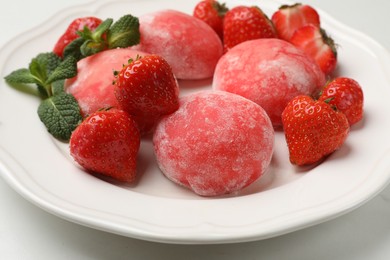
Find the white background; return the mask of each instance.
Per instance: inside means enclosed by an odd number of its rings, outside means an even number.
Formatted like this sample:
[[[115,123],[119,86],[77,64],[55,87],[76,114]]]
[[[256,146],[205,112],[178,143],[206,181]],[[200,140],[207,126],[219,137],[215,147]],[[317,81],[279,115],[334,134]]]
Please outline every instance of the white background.
[[[148,242],[106,233],[68,222],[52,215],[31,204],[15,192],[0,178],[0,259],[189,259],[281,259],[298,260],[310,259],[323,260],[334,259],[367,260],[390,259],[390,187],[362,207],[336,219],[316,226],[278,237],[256,242],[222,245],[172,245]],[[315,0],[311,1],[300,1],[321,9],[340,21],[370,36],[390,50],[390,17],[388,13],[390,1],[386,0]],[[12,44],[12,38],[46,20],[58,11],[70,6],[89,2],[85,0],[64,0],[60,1],[44,0],[25,1],[21,0],[0,1],[0,47],[6,44]]]

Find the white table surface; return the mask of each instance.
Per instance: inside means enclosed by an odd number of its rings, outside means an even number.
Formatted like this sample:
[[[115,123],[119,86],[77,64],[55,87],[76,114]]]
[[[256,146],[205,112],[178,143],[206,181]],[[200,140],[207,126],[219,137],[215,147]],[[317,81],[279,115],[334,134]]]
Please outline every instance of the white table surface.
[[[92,229],[58,218],[31,204],[14,191],[0,177],[0,259],[189,259],[280,259],[299,260],[310,259],[323,260],[334,259],[367,260],[390,259],[390,186],[364,205],[350,213],[324,223],[285,235],[261,241],[223,245],[173,245],[148,242],[120,236]],[[390,8],[390,0],[336,0],[306,0],[301,2],[310,4],[327,12],[340,21],[369,35],[385,47],[390,50],[390,16],[387,12]],[[18,0],[0,0],[0,47],[19,34],[45,21],[55,13],[67,7],[88,2],[87,0],[36,0],[32,1]]]

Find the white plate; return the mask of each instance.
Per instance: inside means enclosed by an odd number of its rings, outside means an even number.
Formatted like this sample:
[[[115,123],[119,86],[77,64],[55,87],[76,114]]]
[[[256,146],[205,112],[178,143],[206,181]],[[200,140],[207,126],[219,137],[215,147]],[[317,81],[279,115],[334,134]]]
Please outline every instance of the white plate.
[[[83,172],[68,155],[68,145],[52,139],[39,121],[36,111],[39,100],[9,87],[1,79],[0,94],[0,174],[14,189],[36,205],[62,218],[94,228],[136,238],[159,242],[204,244],[249,241],[273,237],[325,221],[345,213],[359,206],[374,196],[386,186],[390,177],[390,145],[388,137],[390,130],[390,120],[385,119],[390,113],[390,95],[389,80],[390,59],[388,53],[379,45],[367,37],[339,23],[320,11],[323,26],[339,44],[339,68],[337,74],[354,78],[363,86],[365,97],[365,119],[353,128],[344,146],[317,167],[301,169],[290,165],[283,133],[277,132],[275,154],[267,175],[246,189],[242,193],[220,198],[203,198],[175,185],[163,177],[155,163],[150,140],[143,140],[139,161],[141,177],[137,185],[123,186],[106,182]],[[155,10],[170,8],[190,13],[197,1],[155,0],[129,1],[97,1],[90,4],[68,9],[54,16],[51,20],[16,38],[0,52],[0,69],[2,78],[13,70],[26,66],[37,53],[51,50],[56,40],[70,21],[79,16],[94,15],[104,18],[118,18],[127,12],[137,16]],[[257,4],[269,15],[287,1],[263,0]],[[192,88],[210,87],[211,80],[194,82],[180,82],[185,92]],[[253,5],[253,1],[226,1],[229,7],[240,4]]]

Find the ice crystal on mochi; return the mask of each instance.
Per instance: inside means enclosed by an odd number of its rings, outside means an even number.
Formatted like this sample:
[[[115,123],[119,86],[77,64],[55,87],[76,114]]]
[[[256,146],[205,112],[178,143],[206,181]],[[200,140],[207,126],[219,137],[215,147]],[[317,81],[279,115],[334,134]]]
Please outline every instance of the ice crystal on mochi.
[[[221,40],[212,28],[202,21],[190,15],[174,10],[163,10],[151,13],[140,16],[140,29],[141,37],[140,44],[133,48],[151,53],[160,55],[168,61],[172,68],[175,75],[178,79],[202,79],[212,77],[216,65],[223,52]]]
[[[313,59],[291,44],[285,41],[277,39],[259,39],[241,43],[230,50],[219,60],[214,74],[213,83],[213,88],[217,90],[222,90],[240,95],[251,100],[260,105],[265,109],[275,127],[281,127],[281,115],[289,100],[296,96],[301,94],[310,95],[318,92],[325,83],[325,76]]]
[[[120,107],[114,93],[113,81],[115,80],[114,71],[118,71],[122,69],[123,65],[128,63],[128,59],[135,59],[139,56],[144,56],[148,54],[127,48],[122,48],[118,49],[107,50],[80,60],[77,65],[78,69],[78,73],[76,77],[69,79],[65,81],[65,87],[66,91],[74,96],[78,102],[81,110],[81,112],[84,117],[102,108],[113,107]]]
[[[251,184],[264,174],[269,165],[273,153],[274,137],[274,131],[270,120],[263,108],[255,103],[238,95],[226,92],[209,90],[197,92],[180,98],[180,108],[172,114],[163,118],[157,126],[153,139],[155,154],[160,168],[164,175],[175,183],[186,187],[203,196],[216,196],[236,192]]]

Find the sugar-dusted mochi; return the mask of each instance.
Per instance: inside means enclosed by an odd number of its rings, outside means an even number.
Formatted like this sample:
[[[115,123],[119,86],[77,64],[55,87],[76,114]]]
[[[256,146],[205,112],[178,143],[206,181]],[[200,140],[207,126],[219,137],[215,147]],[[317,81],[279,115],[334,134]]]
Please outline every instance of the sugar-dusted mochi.
[[[185,186],[201,196],[216,196],[236,192],[249,185],[262,176],[268,167],[273,153],[274,141],[274,130],[270,120],[263,108],[253,102],[238,95],[221,91],[206,90],[183,96],[180,100],[180,108],[172,114],[163,118],[158,124],[153,137],[154,149],[158,164],[161,170],[166,177],[176,183]]]
[[[113,107],[120,107],[114,94],[114,90],[113,81],[115,80],[114,71],[120,71],[123,65],[128,63],[129,58],[135,59],[139,55],[147,55],[145,53],[127,48],[117,49],[107,50],[85,58],[80,60],[77,64],[78,70],[78,75],[65,81],[65,87],[66,91],[74,96],[78,102],[83,116],[84,117],[102,108]]]
[[[143,15],[139,17],[141,38],[139,45],[134,48],[140,50],[150,53],[160,55],[168,61],[172,68],[175,75],[178,79],[202,79],[212,77],[216,65],[223,52],[223,47],[220,39],[213,29],[201,20],[187,14],[173,10],[163,10]]]
[[[222,90],[240,95],[249,99],[262,106],[268,114],[275,128],[281,127],[281,115],[288,102],[294,97],[300,94],[310,95],[319,91],[325,83],[325,76],[315,62],[301,50],[289,43],[279,39],[259,39],[241,43],[230,50],[219,60],[214,74],[213,83],[213,89],[218,90]]]

